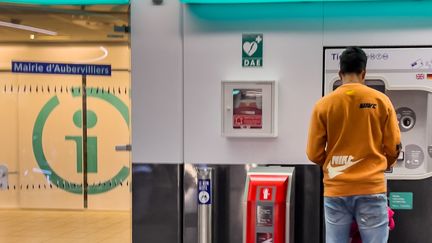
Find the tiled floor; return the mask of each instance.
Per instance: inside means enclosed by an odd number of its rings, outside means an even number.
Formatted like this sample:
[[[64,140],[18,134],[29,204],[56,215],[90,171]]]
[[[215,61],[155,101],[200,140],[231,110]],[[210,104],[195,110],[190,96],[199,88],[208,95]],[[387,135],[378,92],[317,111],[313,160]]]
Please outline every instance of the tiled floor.
[[[131,242],[131,212],[85,211],[57,211],[49,210],[45,211],[35,210],[0,210],[0,243],[70,243],[97,243],[101,242],[106,243],[127,243]]]

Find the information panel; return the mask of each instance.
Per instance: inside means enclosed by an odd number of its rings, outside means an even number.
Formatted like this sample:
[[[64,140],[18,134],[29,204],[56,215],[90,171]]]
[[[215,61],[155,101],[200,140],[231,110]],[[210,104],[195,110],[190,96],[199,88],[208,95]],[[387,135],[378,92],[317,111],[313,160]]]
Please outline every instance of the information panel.
[[[397,210],[412,210],[413,208],[413,193],[411,192],[391,192],[389,198],[390,204],[390,208]]]

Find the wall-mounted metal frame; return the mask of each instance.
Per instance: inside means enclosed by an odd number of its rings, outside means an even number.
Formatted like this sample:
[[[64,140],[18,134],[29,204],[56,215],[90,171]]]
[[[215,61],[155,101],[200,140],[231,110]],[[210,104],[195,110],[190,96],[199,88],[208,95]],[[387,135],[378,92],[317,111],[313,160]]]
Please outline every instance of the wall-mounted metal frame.
[[[226,137],[277,137],[277,81],[222,81],[221,90],[221,101],[222,135]]]

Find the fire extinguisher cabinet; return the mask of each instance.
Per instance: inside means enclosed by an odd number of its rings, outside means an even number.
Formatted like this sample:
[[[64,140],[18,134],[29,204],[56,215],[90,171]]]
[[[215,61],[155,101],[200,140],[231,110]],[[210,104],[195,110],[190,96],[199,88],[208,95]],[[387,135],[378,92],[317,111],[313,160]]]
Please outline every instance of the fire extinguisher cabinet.
[[[243,239],[243,243],[294,243],[294,167],[273,166],[268,167],[260,167],[252,168],[247,174],[243,204],[244,210]]]

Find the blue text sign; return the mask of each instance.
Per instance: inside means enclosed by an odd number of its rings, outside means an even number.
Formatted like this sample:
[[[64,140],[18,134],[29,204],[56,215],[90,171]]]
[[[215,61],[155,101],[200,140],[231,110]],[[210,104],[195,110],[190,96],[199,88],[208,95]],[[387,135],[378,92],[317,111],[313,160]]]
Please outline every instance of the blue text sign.
[[[81,75],[92,75],[107,76],[111,76],[111,65],[104,65],[82,64],[75,64],[53,63],[31,62],[20,62],[12,61],[12,73],[28,73],[51,74],[58,74]]]
[[[212,203],[211,196],[211,183],[210,179],[199,179],[198,182],[198,203],[201,204],[208,205]]]

